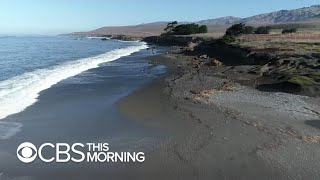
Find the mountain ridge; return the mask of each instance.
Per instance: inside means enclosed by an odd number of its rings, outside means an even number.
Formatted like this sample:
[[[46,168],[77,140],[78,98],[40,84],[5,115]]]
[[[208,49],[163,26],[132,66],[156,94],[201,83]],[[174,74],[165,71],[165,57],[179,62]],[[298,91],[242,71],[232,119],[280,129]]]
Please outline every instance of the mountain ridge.
[[[276,11],[268,13],[260,14],[244,18],[241,18],[233,16],[228,16],[194,22],[203,25],[208,25],[209,32],[213,32],[218,29],[219,30],[224,30],[229,26],[236,23],[240,23],[240,22],[252,25],[269,25],[290,23],[303,22],[307,22],[307,21],[320,18],[320,5],[312,5],[314,6],[300,8],[291,10],[284,10]],[[108,35],[117,35],[142,36],[149,36],[158,35],[162,33],[168,22],[166,21],[158,21],[154,22],[141,24],[129,26],[108,26],[99,28],[92,31],[87,32],[83,32],[73,33],[74,34],[83,34]],[[183,23],[193,23],[191,22],[180,22]]]
[[[242,19],[242,18],[237,17],[233,16],[226,16],[224,17],[217,18],[213,19],[210,19],[199,21],[196,23],[203,25],[203,24],[208,25],[227,25],[232,24]]]
[[[260,14],[242,19],[236,22],[242,22],[248,24],[271,24],[288,23],[305,21],[309,19],[313,18],[317,16],[320,16],[320,5],[313,5],[315,6],[306,7],[290,10],[284,10],[276,11],[268,13]]]

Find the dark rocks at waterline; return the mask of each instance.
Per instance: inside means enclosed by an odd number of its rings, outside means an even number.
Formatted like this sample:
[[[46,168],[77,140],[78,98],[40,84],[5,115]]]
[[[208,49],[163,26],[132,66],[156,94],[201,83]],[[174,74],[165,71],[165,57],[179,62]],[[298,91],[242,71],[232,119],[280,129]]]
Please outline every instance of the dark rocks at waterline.
[[[125,41],[134,41],[141,40],[141,38],[139,37],[134,37],[123,35],[114,35],[110,38],[113,39]]]

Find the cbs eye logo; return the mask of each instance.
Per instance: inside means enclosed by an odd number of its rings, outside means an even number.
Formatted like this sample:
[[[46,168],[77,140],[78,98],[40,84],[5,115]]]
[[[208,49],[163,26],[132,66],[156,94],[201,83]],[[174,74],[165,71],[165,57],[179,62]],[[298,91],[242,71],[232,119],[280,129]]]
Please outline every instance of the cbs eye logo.
[[[21,144],[20,144],[17,149],[17,156],[19,159],[21,161],[25,163],[30,163],[34,161],[36,159],[37,155],[37,149],[32,143],[26,142]]]

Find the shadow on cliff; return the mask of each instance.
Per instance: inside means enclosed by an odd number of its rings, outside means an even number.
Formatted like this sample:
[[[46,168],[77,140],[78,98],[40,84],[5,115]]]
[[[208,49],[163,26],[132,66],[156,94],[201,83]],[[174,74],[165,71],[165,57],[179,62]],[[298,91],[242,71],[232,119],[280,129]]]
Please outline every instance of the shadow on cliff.
[[[185,55],[196,56],[207,55],[212,58],[214,58],[220,61],[224,64],[228,66],[249,65],[262,65],[266,64],[275,60],[275,57],[271,55],[273,54],[268,53],[264,53],[252,52],[251,50],[239,47],[240,46],[231,45],[219,42],[220,41],[214,40],[216,41],[206,42],[202,42],[191,51],[190,50],[186,50],[181,52]]]

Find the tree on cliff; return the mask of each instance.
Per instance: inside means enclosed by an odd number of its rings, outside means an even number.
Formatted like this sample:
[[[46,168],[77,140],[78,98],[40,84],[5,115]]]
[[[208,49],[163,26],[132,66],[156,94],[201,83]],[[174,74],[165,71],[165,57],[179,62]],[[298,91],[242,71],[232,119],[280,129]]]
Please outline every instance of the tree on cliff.
[[[228,28],[226,31],[225,35],[230,36],[239,36],[245,32],[245,24],[243,23],[237,23],[239,24],[235,24]]]
[[[171,23],[168,23],[167,27],[164,29],[166,33],[163,35],[186,35],[202,33],[207,33],[208,31],[208,29],[206,25],[199,26],[199,25],[194,23],[188,24],[184,24],[176,25],[179,24],[175,21]]]
[[[237,37],[243,34],[254,34],[252,33],[259,34],[269,34],[271,30],[271,27],[269,26],[261,26],[257,28],[256,28],[252,26],[247,26],[243,23],[239,23],[233,25],[227,29],[225,35],[219,40],[221,41],[228,44],[236,41]]]
[[[199,28],[199,33],[207,33],[208,31],[208,29],[206,25],[201,25]]]
[[[235,24],[231,26],[231,27],[227,29],[226,34],[226,35],[233,36],[238,36],[244,34],[253,34],[255,31],[255,27],[251,26],[248,26],[243,23],[237,23],[239,24]]]
[[[229,43],[235,42],[237,37],[243,34],[253,34],[255,30],[256,29],[252,26],[247,26],[243,23],[238,23],[233,25],[227,29],[225,34],[224,36],[220,38],[220,42],[221,41],[228,44]]]
[[[173,31],[174,31],[174,34],[179,35],[187,35],[194,34],[198,33],[199,29],[199,25],[193,23],[191,24],[183,24],[179,25],[176,27],[175,27]]]
[[[178,22],[177,21],[173,21],[173,22],[167,24],[166,28],[164,29],[166,33],[171,33],[176,26],[177,26]]]

